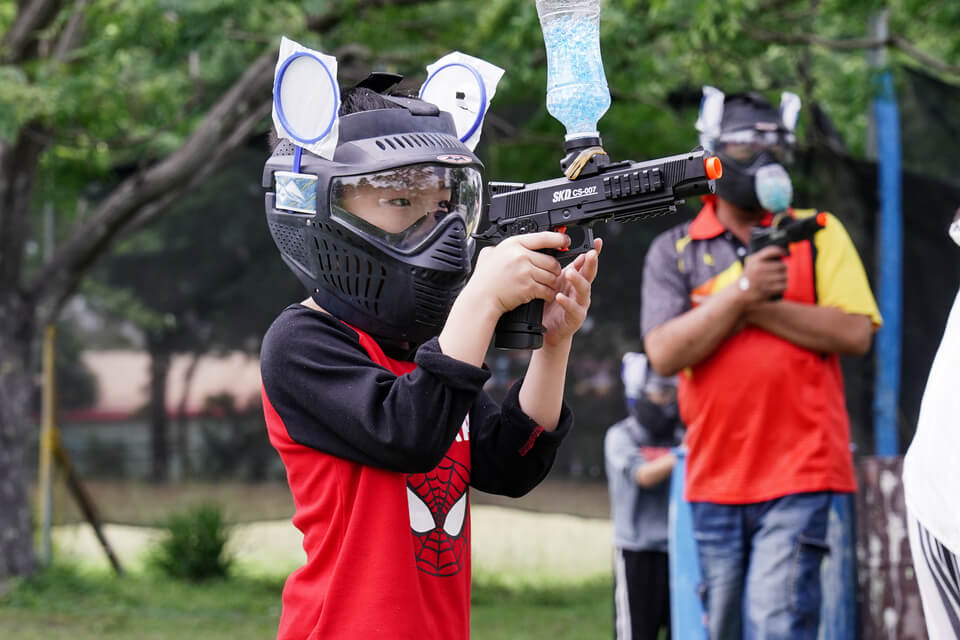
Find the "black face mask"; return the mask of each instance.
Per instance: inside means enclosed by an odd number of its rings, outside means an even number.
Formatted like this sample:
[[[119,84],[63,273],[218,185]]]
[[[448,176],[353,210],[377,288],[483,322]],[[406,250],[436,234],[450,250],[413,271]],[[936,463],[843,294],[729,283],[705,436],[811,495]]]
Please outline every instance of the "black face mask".
[[[641,396],[637,399],[632,410],[633,415],[643,428],[650,434],[654,441],[662,441],[671,437],[679,424],[679,416],[678,407],[676,402],[663,406],[657,404]]]
[[[769,152],[762,152],[755,157],[749,166],[745,166],[717,151],[717,156],[721,159],[724,169],[724,175],[717,183],[717,195],[742,209],[750,211],[759,211],[764,210],[758,199],[756,188],[756,175],[759,168],[771,164],[777,164],[777,160]]]

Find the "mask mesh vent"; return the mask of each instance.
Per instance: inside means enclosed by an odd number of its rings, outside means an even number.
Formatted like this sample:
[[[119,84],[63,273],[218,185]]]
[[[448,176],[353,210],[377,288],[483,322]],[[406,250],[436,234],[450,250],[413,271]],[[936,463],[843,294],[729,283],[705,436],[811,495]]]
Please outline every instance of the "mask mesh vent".
[[[426,133],[415,133],[385,137],[378,139],[375,144],[381,149],[385,150],[389,148],[395,150],[400,150],[418,148],[447,148],[449,145],[449,141],[445,141],[442,137],[432,134]]]
[[[334,239],[335,236],[343,237],[339,229],[320,223],[319,225],[325,233],[323,237],[315,238],[315,242],[319,260],[319,275],[321,279],[355,304],[375,314],[379,314],[381,297],[387,278],[386,268]]]
[[[429,326],[440,327],[444,322],[457,295],[463,286],[462,275],[458,274],[437,272],[432,270],[414,268],[412,272],[414,276],[414,286],[416,317],[416,321]]]
[[[303,232],[301,228],[273,221],[269,221],[269,228],[274,239],[281,252],[287,255],[301,265],[308,266],[308,256]]]
[[[437,261],[445,265],[455,269],[462,269],[466,267],[464,263],[464,253],[462,248],[463,242],[463,228],[458,225],[455,227],[451,228],[451,233],[444,236],[442,240],[434,249],[431,256]]]

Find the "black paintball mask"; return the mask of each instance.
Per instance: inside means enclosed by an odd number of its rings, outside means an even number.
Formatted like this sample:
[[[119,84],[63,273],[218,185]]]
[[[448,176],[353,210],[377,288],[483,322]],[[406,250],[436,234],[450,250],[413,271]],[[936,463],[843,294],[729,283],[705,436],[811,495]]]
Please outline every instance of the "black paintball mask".
[[[786,174],[786,168],[792,164],[795,141],[794,129],[799,108],[799,97],[784,92],[780,111],[775,110],[763,96],[757,93],[742,93],[725,96],[715,89],[705,87],[701,113],[697,126],[701,133],[701,144],[720,158],[724,168],[724,175],[717,183],[717,195],[743,209],[750,211],[760,211],[765,209],[758,196],[767,186],[761,183],[767,175],[782,180]],[[708,95],[708,88],[717,93]]]
[[[473,234],[485,201],[482,163],[459,139],[451,115],[422,100],[382,95],[396,107],[361,111],[340,116],[338,145],[331,161],[302,150],[298,171],[294,172],[296,146],[282,140],[264,166],[263,187],[275,189],[266,194],[265,204],[268,227],[285,263],[305,286],[316,303],[340,319],[376,337],[399,343],[420,344],[439,333],[452,305],[471,272],[474,247]],[[316,192],[315,211],[298,206],[305,189]]]
[[[630,352],[624,355],[621,372],[628,411],[635,420],[640,432],[634,435],[636,440],[654,445],[672,445],[677,438],[677,434],[683,427],[679,414],[677,398],[677,380],[675,376],[669,377],[660,376],[650,365],[644,354]]]

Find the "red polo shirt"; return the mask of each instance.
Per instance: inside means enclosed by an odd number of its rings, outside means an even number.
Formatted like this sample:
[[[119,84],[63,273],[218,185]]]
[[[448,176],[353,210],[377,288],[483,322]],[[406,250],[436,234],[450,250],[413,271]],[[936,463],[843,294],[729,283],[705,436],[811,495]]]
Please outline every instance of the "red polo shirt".
[[[724,341],[709,357],[681,373],[679,391],[680,412],[688,427],[687,500],[734,504],[759,502],[794,493],[829,490],[841,492],[855,491],[843,381],[837,355],[811,351],[761,329],[747,326]],[[664,233],[651,246],[644,273],[643,333],[692,308],[700,296],[709,296],[740,279],[745,248],[716,218],[712,201],[708,201],[695,220]],[[859,258],[840,221],[829,215],[827,227],[810,242],[794,243],[787,258],[788,286],[783,299],[799,303],[836,306],[847,312],[868,315],[878,327],[880,319]],[[813,215],[813,211],[797,212],[795,216]]]

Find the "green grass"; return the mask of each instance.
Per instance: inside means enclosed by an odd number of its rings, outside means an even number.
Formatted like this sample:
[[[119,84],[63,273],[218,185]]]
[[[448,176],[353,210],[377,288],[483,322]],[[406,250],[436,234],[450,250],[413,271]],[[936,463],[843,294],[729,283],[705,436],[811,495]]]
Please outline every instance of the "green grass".
[[[0,637],[22,640],[108,640],[122,638],[161,640],[188,638],[245,640],[275,637],[280,611],[283,578],[236,577],[193,584],[139,574],[118,578],[110,574],[60,566],[42,571],[32,579],[17,582],[0,601]],[[611,636],[611,583],[609,577],[600,577],[577,583],[549,584],[533,579],[525,583],[508,582],[494,576],[474,576],[472,620],[473,640],[531,640],[535,639],[568,640],[602,638]]]
[[[266,638],[275,636],[280,609],[281,579],[238,578],[193,584],[152,577],[141,574],[117,578],[110,574],[84,572],[74,568],[54,567],[16,585],[0,602],[0,636],[27,640],[139,638],[153,640],[193,637],[214,640]]]
[[[612,600],[613,594],[612,577],[600,576],[579,582],[565,584],[547,583],[537,580],[531,583],[507,584],[500,578],[475,575],[472,588],[471,622],[472,640],[547,640],[592,640],[612,637],[613,607]]]

